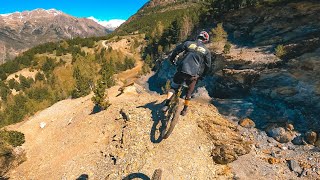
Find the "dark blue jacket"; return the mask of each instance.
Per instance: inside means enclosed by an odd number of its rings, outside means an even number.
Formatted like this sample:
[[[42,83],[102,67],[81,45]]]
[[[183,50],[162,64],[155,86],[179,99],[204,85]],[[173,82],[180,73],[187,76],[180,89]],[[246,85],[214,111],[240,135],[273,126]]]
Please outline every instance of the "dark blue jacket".
[[[178,64],[178,71],[181,72],[188,74],[192,76],[204,76],[210,71],[211,67],[211,54],[207,47],[203,44],[201,40],[198,40],[194,41],[187,41],[184,43],[177,46],[174,50],[170,58],[170,61],[173,61],[178,54],[184,51],[184,54],[182,59]]]

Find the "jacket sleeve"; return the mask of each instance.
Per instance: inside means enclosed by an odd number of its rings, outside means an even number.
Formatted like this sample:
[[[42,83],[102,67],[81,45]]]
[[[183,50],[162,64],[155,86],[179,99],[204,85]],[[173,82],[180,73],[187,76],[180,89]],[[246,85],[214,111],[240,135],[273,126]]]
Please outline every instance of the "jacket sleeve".
[[[169,60],[171,61],[169,62],[173,62],[177,55],[185,50],[185,44],[187,43],[184,43],[179,45],[173,50],[172,55],[171,55]]]
[[[212,65],[211,54],[212,53],[208,52],[205,57],[204,61],[205,65],[205,67],[203,75],[204,76],[208,75],[212,70]]]

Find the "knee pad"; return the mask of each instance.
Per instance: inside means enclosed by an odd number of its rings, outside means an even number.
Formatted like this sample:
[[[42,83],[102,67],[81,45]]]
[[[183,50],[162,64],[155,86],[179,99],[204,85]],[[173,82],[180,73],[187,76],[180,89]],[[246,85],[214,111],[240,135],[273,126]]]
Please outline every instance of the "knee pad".
[[[175,93],[175,89],[170,89],[167,91],[174,94]]]

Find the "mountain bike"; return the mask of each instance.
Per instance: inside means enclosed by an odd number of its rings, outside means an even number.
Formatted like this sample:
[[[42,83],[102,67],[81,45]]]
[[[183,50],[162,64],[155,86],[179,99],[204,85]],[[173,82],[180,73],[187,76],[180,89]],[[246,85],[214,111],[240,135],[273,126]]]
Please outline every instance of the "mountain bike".
[[[165,122],[162,128],[161,135],[161,136],[163,139],[167,139],[169,137],[173,130],[179,119],[180,114],[182,110],[182,106],[180,106],[180,97],[182,93],[183,89],[188,88],[188,87],[184,82],[183,84],[179,86],[178,90],[174,93],[169,104],[169,108],[168,109],[165,113]]]

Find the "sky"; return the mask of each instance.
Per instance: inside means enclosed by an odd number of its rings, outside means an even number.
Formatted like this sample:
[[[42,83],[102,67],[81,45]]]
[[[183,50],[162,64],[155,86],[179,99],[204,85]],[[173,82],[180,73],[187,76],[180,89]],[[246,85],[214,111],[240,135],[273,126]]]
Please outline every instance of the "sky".
[[[21,12],[27,10],[33,10],[38,8],[49,9],[53,8],[61,11],[70,15],[77,17],[84,17],[92,19],[104,25],[108,22],[118,23],[128,19],[132,15],[136,13],[148,0],[0,0],[0,14],[4,14],[16,12],[16,11]]]

